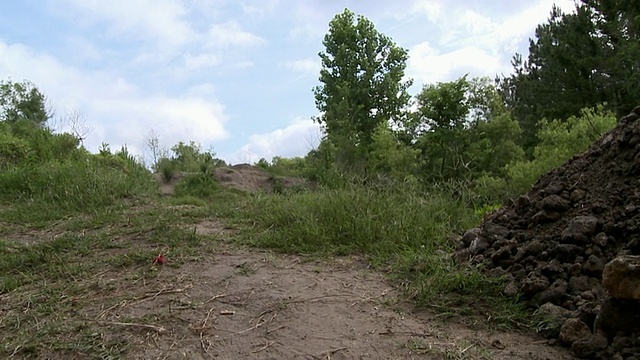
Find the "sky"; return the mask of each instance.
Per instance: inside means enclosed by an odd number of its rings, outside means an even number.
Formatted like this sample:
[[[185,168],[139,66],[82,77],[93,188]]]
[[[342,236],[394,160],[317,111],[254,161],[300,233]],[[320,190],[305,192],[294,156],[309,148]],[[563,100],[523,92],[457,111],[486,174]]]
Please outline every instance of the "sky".
[[[511,73],[511,59],[516,52],[527,55],[528,45],[537,25],[546,21],[554,3],[567,12],[573,9],[573,0],[399,0],[391,2],[356,0],[65,0],[0,1],[0,80],[31,81],[45,94],[53,116],[51,125],[58,131],[70,131],[68,118],[77,118],[87,134],[82,144],[95,153],[104,142],[117,151],[122,145],[148,161],[150,157],[144,143],[149,134],[156,134],[162,147],[168,149],[179,141],[200,143],[203,150],[213,149],[217,156],[232,164],[255,162],[262,158],[303,156],[320,142],[320,127],[310,119],[318,114],[312,90],[319,82],[320,61],[318,55],[323,49],[322,41],[332,18],[346,8],[371,20],[379,31],[410,52],[405,74],[415,82],[410,91],[414,96],[424,85],[454,80],[466,74],[472,77]]]

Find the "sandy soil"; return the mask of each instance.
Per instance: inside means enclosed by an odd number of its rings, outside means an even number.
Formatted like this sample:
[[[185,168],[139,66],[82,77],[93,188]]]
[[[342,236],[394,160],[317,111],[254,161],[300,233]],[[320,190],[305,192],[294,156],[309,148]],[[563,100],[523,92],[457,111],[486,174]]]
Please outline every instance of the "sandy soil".
[[[110,273],[102,274],[97,281],[103,283],[114,281],[120,283],[118,292],[127,291],[131,300],[113,302],[113,294],[105,293],[102,300],[96,299],[94,308],[85,308],[83,317],[94,318],[104,326],[104,337],[117,337],[118,342],[126,342],[131,350],[127,358],[140,359],[573,359],[565,350],[551,347],[535,336],[513,333],[494,333],[469,329],[460,323],[441,321],[427,311],[413,309],[382,276],[367,269],[358,259],[350,258],[305,262],[300,257],[277,255],[266,252],[251,251],[225,246],[226,250],[218,252],[209,258],[177,267],[168,265],[158,266],[158,277],[144,283],[129,283],[128,288],[122,288],[122,282],[110,278]]]

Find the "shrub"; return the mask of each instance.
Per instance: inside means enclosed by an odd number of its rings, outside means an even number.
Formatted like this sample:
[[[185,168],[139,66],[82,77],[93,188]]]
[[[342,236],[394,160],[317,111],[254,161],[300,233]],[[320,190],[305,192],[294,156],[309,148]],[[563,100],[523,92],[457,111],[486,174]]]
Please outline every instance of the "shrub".
[[[207,198],[213,196],[217,191],[219,187],[217,182],[211,175],[204,173],[194,173],[196,174],[189,175],[182,179],[176,184],[175,191],[176,196],[192,196],[200,198]]]

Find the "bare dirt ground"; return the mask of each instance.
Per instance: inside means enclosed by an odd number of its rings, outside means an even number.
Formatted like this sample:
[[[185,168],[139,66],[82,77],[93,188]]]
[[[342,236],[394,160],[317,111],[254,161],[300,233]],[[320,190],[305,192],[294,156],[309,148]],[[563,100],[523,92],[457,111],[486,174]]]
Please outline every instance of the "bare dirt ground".
[[[86,284],[87,291],[73,297],[64,297],[56,300],[71,304],[72,312],[57,315],[55,321],[70,329],[91,329],[89,335],[98,344],[107,344],[126,349],[123,359],[531,359],[574,359],[565,349],[550,346],[539,336],[509,332],[494,332],[481,325],[470,328],[460,320],[444,319],[424,309],[416,309],[392,283],[381,274],[370,269],[357,257],[309,260],[299,256],[283,255],[255,249],[244,249],[232,243],[233,230],[214,217],[188,226],[198,234],[211,239],[209,248],[193,256],[174,260],[169,253],[164,264],[147,264],[127,269],[112,267],[76,280]],[[94,359],[79,349],[53,352],[42,349],[35,358],[24,353],[19,345],[11,358],[64,359]],[[31,299],[15,308],[15,294],[10,293],[0,297],[0,315],[4,312],[8,320],[14,310],[29,313]],[[122,249],[107,249],[108,256],[125,256]],[[62,335],[66,343],[73,335]],[[37,320],[32,331],[39,331]],[[136,242],[122,238],[117,241]]]
[[[300,257],[277,255],[225,246],[225,250],[220,251],[203,261],[178,267],[158,266],[158,276],[150,282],[132,284],[128,290],[131,299],[112,304],[112,294],[106,293],[102,301],[96,301],[94,307],[85,309],[85,316],[97,319],[105,328],[104,336],[118,336],[118,341],[129,343],[131,351],[127,358],[140,359],[412,359],[573,359],[564,350],[547,346],[536,337],[511,333],[491,333],[471,330],[456,322],[450,323],[438,320],[427,312],[413,310],[409,304],[403,303],[398,292],[379,275],[367,269],[358,259],[347,258],[323,261],[302,262]],[[109,283],[115,274],[104,273],[95,281]],[[123,319],[146,319],[136,322]]]

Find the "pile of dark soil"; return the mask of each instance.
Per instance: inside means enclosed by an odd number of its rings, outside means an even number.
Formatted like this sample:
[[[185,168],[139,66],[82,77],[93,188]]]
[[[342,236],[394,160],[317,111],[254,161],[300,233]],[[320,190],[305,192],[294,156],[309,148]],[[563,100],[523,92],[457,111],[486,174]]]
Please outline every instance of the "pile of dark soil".
[[[640,106],[630,114],[620,119],[617,126],[590,147],[587,151],[572,158],[556,169],[543,176],[527,195],[521,196],[510,205],[488,216],[479,227],[467,231],[461,239],[455,255],[459,261],[483,264],[489,273],[506,278],[504,293],[511,296],[518,296],[529,305],[560,318],[545,329],[549,337],[560,337],[560,341],[571,346],[579,357],[640,359],[640,340],[634,328],[603,334],[608,339],[603,344],[602,337],[598,338],[602,304],[610,297],[602,286],[602,274],[606,263],[621,255],[640,255]],[[590,341],[573,341],[560,333],[576,323],[586,324],[593,337]],[[638,319],[640,307],[631,306],[629,317]]]

